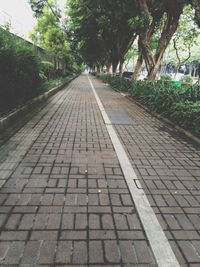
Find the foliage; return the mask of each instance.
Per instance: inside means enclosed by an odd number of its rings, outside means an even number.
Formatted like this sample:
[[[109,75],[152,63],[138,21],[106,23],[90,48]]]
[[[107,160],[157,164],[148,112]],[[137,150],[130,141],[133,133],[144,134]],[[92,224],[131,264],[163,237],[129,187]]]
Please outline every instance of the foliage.
[[[182,79],[183,82],[187,83],[191,83],[192,84],[193,83],[193,79],[191,75],[185,75]]]
[[[108,83],[113,87],[120,90],[128,92],[132,96],[138,100],[152,111],[160,113],[170,118],[176,123],[193,132],[197,135],[199,134],[200,122],[200,86],[198,85],[188,86],[184,85],[180,88],[176,88],[172,83],[168,82],[168,83],[160,81],[155,82],[143,81],[133,81],[118,77],[113,77],[109,75],[101,75],[100,77],[104,82]]]
[[[55,1],[49,0],[29,0],[29,2],[34,13],[36,18],[37,18],[43,15],[43,13],[45,6],[49,6],[48,7],[51,11],[55,18],[58,20],[61,18],[60,11],[57,7],[55,3],[53,2]]]
[[[114,77],[118,65],[120,74],[125,59],[129,63],[131,53],[128,52],[137,36],[138,38],[138,58],[133,77],[136,79],[140,71],[143,61],[146,65],[149,80],[155,80],[160,68],[166,50],[174,35],[174,41],[177,45],[177,51],[189,50],[189,54],[182,59],[182,54],[179,58],[179,65],[191,56],[190,49],[195,43],[195,39],[197,35],[197,30],[194,26],[194,16],[198,20],[200,12],[200,0],[128,0],[121,1],[111,0],[98,0],[94,1],[88,0],[68,0],[69,32],[73,45],[73,49],[80,54],[85,63],[94,69],[99,69],[105,65],[108,73],[112,62],[113,72]],[[179,50],[179,44],[182,44]]]
[[[51,54],[54,59],[55,65],[55,72],[60,74],[58,66],[59,63],[62,62],[63,75],[65,75],[67,69],[74,71],[77,67],[75,58],[70,46],[69,38],[68,38],[65,30],[62,26],[60,20],[61,15],[59,10],[57,7],[55,0],[33,0],[31,5],[36,14],[37,18],[37,23],[33,31],[30,36],[34,43],[38,44],[43,48],[50,54]]]
[[[34,96],[39,93],[40,80],[39,73],[39,63],[37,58],[35,55],[33,48],[23,41],[6,31],[0,28],[0,89],[0,110],[11,107],[24,101]]]
[[[41,61],[40,64],[40,75],[43,76],[44,79],[48,79],[53,78],[54,74],[54,66],[52,62],[46,61]]]
[[[177,123],[183,127],[192,131],[198,135],[199,135],[200,131],[200,101],[194,102],[190,101],[186,101],[184,102],[180,102],[176,103],[171,109],[171,112],[170,117],[173,121]]]
[[[180,20],[179,25],[176,32],[173,37],[173,46],[176,53],[176,63],[177,61],[176,67],[176,71],[177,73],[179,69],[181,65],[182,65],[189,60],[192,54],[192,49],[197,43],[197,39],[199,35],[199,30],[195,24],[194,21],[194,11],[189,4],[184,9],[183,13],[181,16]]]
[[[171,75],[168,74],[164,74],[160,76],[160,80],[165,81],[171,81],[172,79]]]
[[[70,75],[66,75],[68,76],[64,78],[62,77],[56,78],[48,80],[47,80],[43,83],[41,88],[43,93],[44,92],[51,90],[53,88],[63,84],[63,83],[67,83],[73,76],[72,74],[68,74]]]
[[[125,54],[133,42],[136,36],[134,27],[128,22],[135,14],[135,3],[131,0],[120,1],[108,0],[99,0],[95,1],[87,0],[68,0],[69,7],[70,25],[70,29],[74,45],[78,50],[87,64],[91,67],[95,65],[99,67],[105,64],[108,59],[111,59],[114,71],[115,73],[117,65],[120,61],[124,61]]]

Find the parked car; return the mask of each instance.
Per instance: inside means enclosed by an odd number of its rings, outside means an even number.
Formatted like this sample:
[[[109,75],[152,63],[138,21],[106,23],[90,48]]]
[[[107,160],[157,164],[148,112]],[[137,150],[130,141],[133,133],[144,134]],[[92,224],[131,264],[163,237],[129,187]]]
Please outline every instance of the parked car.
[[[122,77],[127,79],[131,79],[131,78],[133,74],[133,72],[125,71],[124,73],[123,71]]]

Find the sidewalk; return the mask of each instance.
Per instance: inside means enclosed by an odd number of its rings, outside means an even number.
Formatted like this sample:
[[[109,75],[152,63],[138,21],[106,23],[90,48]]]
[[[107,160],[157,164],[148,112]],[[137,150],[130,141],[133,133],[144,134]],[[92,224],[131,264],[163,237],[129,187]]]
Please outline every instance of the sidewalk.
[[[0,228],[0,266],[70,266],[83,267],[90,266],[98,267],[103,266],[109,267],[158,266],[154,251],[135,204],[133,200],[118,158],[90,84],[86,75],[82,75],[53,97],[18,131],[0,147]],[[134,182],[137,187],[140,182],[181,266],[200,266],[200,186],[199,182],[200,176],[200,160],[198,150],[181,137],[176,135],[165,125],[148,114],[138,106],[93,77],[90,77],[98,95],[102,102],[114,128],[123,144],[137,177]]]

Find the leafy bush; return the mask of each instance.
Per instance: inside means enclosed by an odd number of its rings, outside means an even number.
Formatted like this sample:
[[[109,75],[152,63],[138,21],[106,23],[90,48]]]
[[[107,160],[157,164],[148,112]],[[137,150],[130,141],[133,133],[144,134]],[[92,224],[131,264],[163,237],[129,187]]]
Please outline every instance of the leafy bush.
[[[48,78],[48,80],[54,76],[54,64],[48,61],[41,61],[40,66],[40,75],[43,80],[45,80],[45,76],[47,80]]]
[[[184,83],[188,83],[192,84],[193,83],[193,79],[191,75],[185,75],[182,79],[182,80]]]
[[[171,81],[172,79],[171,75],[168,74],[164,74],[160,76],[160,80],[165,81]]]
[[[24,101],[29,99],[34,96],[38,94],[38,92],[40,85],[39,68],[39,64],[37,59],[32,48],[22,40],[18,39],[13,35],[6,31],[0,28],[0,110],[4,110],[17,105]]]
[[[177,123],[183,127],[189,130],[194,132],[197,136],[200,132],[200,101],[194,102],[190,101],[186,101],[184,102],[179,102],[174,105],[173,106],[171,109],[170,118],[174,120],[173,121]]]
[[[113,77],[110,75],[104,75],[99,76],[106,83],[108,83],[115,88],[127,92],[138,100],[152,111],[160,113],[168,117],[181,126],[189,130],[199,136],[200,130],[200,85],[183,85],[180,89],[171,83],[167,83],[164,81],[157,81],[153,82],[145,81],[133,81],[118,77]]]

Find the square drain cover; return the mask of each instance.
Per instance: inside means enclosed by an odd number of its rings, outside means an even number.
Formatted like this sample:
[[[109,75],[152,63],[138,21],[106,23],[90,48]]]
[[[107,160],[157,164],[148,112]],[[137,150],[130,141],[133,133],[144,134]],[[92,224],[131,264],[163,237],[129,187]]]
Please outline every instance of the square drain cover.
[[[136,123],[136,121],[131,118],[123,109],[117,108],[106,108],[105,110],[112,124],[116,124],[129,125],[135,125]]]

